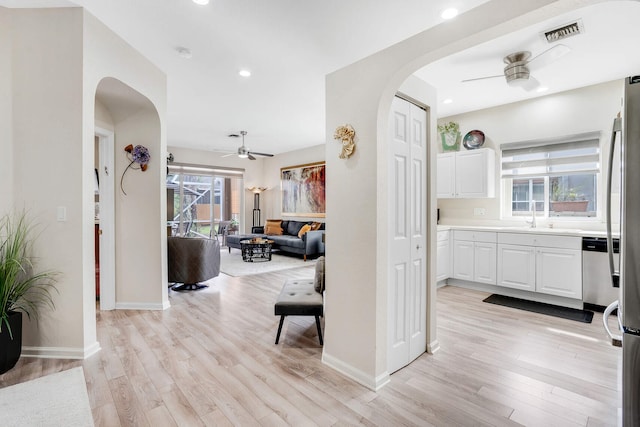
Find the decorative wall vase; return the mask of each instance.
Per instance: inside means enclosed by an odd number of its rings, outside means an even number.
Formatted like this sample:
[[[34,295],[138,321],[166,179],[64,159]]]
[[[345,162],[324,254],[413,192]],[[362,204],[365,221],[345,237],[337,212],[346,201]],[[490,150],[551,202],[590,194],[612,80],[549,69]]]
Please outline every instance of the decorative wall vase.
[[[351,125],[346,124],[337,128],[334,134],[334,139],[340,140],[342,144],[342,149],[339,158],[343,159],[347,159],[352,155],[355,150],[355,131]]]
[[[460,132],[442,132],[440,133],[442,144],[442,148],[444,152],[451,151],[458,151],[460,147],[461,136]]]

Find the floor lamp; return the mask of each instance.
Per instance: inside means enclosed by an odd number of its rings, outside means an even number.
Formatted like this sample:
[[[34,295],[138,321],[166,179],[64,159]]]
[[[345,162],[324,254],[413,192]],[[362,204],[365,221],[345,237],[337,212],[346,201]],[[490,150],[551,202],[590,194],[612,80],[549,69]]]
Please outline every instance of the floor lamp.
[[[260,193],[268,189],[264,187],[249,187],[248,190],[254,193],[254,197],[253,220],[253,227],[257,227],[261,225],[261,221],[260,200]]]

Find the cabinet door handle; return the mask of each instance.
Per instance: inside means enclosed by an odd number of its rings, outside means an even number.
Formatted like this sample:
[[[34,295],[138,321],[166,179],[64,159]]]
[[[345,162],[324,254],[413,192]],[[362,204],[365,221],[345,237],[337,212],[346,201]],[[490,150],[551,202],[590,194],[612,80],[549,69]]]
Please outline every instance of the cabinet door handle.
[[[421,247],[418,243],[416,246],[416,250],[419,250]]]

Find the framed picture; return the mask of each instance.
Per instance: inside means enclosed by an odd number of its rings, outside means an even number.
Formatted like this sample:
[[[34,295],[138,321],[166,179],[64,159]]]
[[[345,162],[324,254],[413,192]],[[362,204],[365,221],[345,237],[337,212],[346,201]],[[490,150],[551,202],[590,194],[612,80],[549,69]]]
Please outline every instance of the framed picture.
[[[325,217],[325,162],[317,162],[308,164],[285,167],[281,168],[282,216]]]

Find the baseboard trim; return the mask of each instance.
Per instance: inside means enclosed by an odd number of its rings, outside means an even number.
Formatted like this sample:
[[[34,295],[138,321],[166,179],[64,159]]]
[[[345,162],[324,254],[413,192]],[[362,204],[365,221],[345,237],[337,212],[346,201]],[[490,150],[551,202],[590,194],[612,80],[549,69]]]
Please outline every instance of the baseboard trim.
[[[101,350],[100,344],[96,342],[91,345],[84,348],[52,347],[23,346],[22,349],[21,356],[26,357],[39,358],[72,359],[83,360],[95,354]]]
[[[136,303],[120,302],[116,303],[115,308],[119,310],[150,310],[161,311],[170,308],[170,303],[168,301],[161,303]]]
[[[364,386],[374,391],[378,391],[388,383],[390,382],[390,375],[386,371],[377,377],[373,377],[354,367],[324,352],[323,351],[322,362],[329,367]]]
[[[439,350],[440,350],[440,345],[438,340],[433,340],[433,341],[427,344],[427,353],[432,354],[433,354]]]

